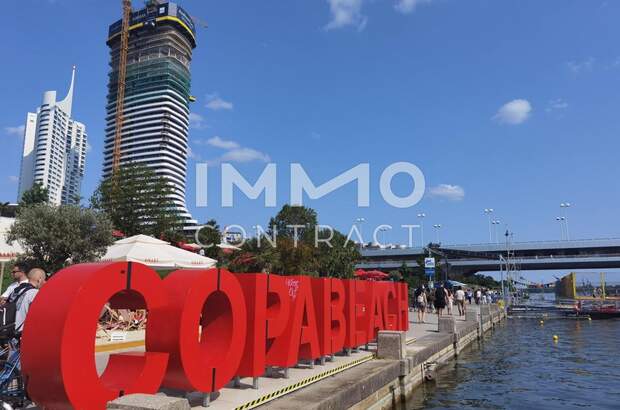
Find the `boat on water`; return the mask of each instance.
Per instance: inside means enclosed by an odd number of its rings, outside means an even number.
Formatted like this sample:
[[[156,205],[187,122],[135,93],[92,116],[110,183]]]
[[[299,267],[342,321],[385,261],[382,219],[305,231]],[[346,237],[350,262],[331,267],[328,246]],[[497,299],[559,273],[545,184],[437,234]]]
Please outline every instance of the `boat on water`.
[[[594,320],[620,318],[620,309],[615,305],[600,305],[598,306],[592,306],[579,310],[578,313],[590,316]]]
[[[575,313],[578,315],[589,316],[592,320],[607,319],[620,318],[620,302],[616,301],[607,301],[603,300],[599,301],[590,299],[591,300],[579,300],[574,306]]]

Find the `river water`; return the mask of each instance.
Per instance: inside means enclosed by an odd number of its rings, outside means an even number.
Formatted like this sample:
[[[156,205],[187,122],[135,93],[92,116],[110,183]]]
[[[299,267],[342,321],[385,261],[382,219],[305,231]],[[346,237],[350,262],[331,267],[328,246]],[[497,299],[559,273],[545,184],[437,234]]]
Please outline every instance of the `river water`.
[[[587,321],[564,319],[547,319],[542,326],[537,319],[510,319],[486,334],[483,340],[464,350],[459,357],[439,370],[435,382],[424,383],[415,390],[413,400],[407,404],[408,410],[417,409],[570,409],[620,409],[620,320]],[[553,341],[553,334],[559,337],[557,343]]]

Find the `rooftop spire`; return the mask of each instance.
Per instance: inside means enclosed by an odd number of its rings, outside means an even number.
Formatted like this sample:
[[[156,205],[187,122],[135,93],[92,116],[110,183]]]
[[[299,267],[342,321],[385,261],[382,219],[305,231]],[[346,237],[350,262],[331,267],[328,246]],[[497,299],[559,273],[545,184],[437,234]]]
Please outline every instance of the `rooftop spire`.
[[[57,104],[69,117],[71,116],[74,87],[75,75],[76,71],[76,67],[74,64],[72,67],[72,73],[70,86],[67,94],[65,98]]]

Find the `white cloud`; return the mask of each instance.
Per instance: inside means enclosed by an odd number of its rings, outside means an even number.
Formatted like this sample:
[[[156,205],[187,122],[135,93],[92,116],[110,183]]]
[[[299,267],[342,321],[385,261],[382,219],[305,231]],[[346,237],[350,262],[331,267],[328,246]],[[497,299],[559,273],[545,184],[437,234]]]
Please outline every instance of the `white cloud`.
[[[532,107],[528,100],[522,99],[515,99],[505,104],[501,107],[493,118],[497,121],[505,124],[516,125],[520,124],[527,120],[531,113]]]
[[[237,142],[230,140],[225,140],[218,136],[214,136],[206,141],[206,143],[210,145],[218,148],[227,149],[233,149],[240,148],[240,146]]]
[[[220,157],[219,162],[239,162],[241,163],[257,161],[262,162],[271,162],[270,156],[266,154],[254,149],[250,148],[241,147],[229,151]]]
[[[7,135],[12,136],[23,137],[25,128],[24,124],[19,126],[13,127],[4,127],[4,131]]]
[[[225,100],[220,97],[217,92],[206,96],[207,101],[206,106],[208,108],[215,111],[222,110],[231,110],[234,108],[233,103]]]
[[[367,21],[367,17],[361,14],[363,0],[327,0],[330,8],[330,20],[325,27],[325,30],[331,30],[341,28],[347,26],[355,26],[360,32],[365,28]]]
[[[394,6],[397,11],[404,14],[408,14],[414,12],[417,6],[425,3],[429,3],[433,0],[398,0],[397,4]]]
[[[206,128],[205,120],[203,116],[199,114],[192,112],[190,112],[189,117],[189,124],[190,128],[197,129],[202,129]]]
[[[206,140],[200,139],[193,139],[192,142],[197,145],[204,146],[210,146],[226,150],[222,155],[214,159],[208,160],[205,162],[210,165],[216,165],[225,162],[233,163],[234,162],[240,163],[255,162],[270,162],[271,160],[268,154],[262,152],[255,149],[241,146],[238,142],[224,139],[218,136],[215,136]],[[196,160],[201,160],[200,155],[195,152],[190,150],[187,155]]]
[[[452,201],[459,201],[463,199],[465,195],[465,191],[461,186],[457,185],[444,184],[440,184],[436,186],[429,189],[429,196]]]
[[[17,176],[11,175],[8,177],[9,181],[9,182],[13,183],[17,183],[19,181],[19,177]]]
[[[560,98],[549,101],[546,111],[546,112],[559,111],[564,110],[568,107],[568,103]]]
[[[594,57],[590,57],[586,59],[581,61],[570,61],[566,63],[566,64],[570,71],[574,73],[574,74],[578,74],[585,71],[591,71],[594,65],[595,61]]]

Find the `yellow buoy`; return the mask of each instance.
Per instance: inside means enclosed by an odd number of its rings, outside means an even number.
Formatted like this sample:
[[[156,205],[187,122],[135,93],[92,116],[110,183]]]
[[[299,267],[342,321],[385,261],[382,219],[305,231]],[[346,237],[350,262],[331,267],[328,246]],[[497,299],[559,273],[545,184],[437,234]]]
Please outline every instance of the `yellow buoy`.
[[[560,338],[556,335],[553,335],[553,339],[556,343],[559,339]]]
[[[543,325],[544,323],[544,321],[542,320],[540,320],[540,325]]]

